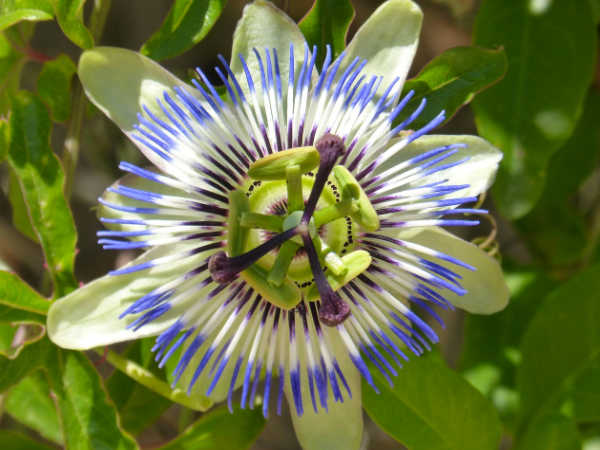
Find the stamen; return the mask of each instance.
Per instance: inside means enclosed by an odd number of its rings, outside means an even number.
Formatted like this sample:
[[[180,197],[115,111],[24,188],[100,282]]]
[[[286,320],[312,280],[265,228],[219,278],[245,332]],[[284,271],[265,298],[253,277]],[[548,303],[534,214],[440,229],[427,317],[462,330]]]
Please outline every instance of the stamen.
[[[302,223],[308,223],[313,214],[326,182],[338,158],[343,155],[346,149],[342,139],[336,135],[330,134],[326,134],[317,141],[316,146],[320,156],[319,168],[315,177],[314,183],[307,203],[304,212],[302,219]]]
[[[231,282],[236,276],[240,272],[248,268],[255,262],[272,250],[278,247],[292,237],[297,233],[296,226],[276,235],[259,246],[241,255],[233,257],[227,257],[226,253],[222,251],[214,254],[209,258],[208,265],[209,270],[212,277],[215,282],[222,284]]]
[[[302,237],[309,260],[315,283],[318,289],[321,303],[319,310],[319,318],[325,325],[332,326],[336,326],[345,321],[350,314],[350,309],[347,303],[341,298],[339,294],[332,289],[328,282],[320,265],[314,245],[310,236],[305,232]]]

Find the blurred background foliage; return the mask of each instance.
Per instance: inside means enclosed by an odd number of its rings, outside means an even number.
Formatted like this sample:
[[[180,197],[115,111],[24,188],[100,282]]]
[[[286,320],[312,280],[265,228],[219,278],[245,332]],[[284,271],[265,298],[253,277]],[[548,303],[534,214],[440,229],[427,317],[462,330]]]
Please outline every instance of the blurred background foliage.
[[[446,314],[439,355],[435,353],[405,366],[394,386],[378,396],[365,388],[368,448],[455,449],[600,450],[600,125],[600,83],[597,42],[600,0],[417,0],[425,14],[421,41],[407,86],[438,101],[431,108],[458,111],[442,128],[444,133],[478,133],[503,150],[505,156],[493,190],[484,203],[494,214],[472,239],[502,261],[512,296],[507,310],[492,316],[467,316],[459,311]],[[297,447],[287,412],[264,421],[259,411],[238,411],[232,417],[222,406],[200,414],[198,405],[177,403],[143,386],[144,376],[161,381],[167,376],[152,363],[150,339],[86,354],[59,350],[46,339],[44,327],[48,302],[130,260],[135,254],[102,252],[96,244],[96,199],[119,175],[119,160],[143,164],[142,156],[115,126],[87,102],[76,77],[76,62],[82,49],[102,44],[140,50],[186,80],[195,66],[209,73],[220,53],[229,58],[233,30],[245,3],[238,0],[87,0],[0,0],[0,288],[0,445],[8,449],[91,448],[238,449],[291,449]],[[349,22],[349,38],[381,2],[362,0],[318,0],[315,14],[300,25],[310,43],[330,42],[341,49]],[[274,1],[297,22],[312,8],[312,0]],[[136,364],[137,381],[124,373],[126,364]],[[423,390],[438,400],[426,404]],[[479,420],[459,420],[466,415]]]

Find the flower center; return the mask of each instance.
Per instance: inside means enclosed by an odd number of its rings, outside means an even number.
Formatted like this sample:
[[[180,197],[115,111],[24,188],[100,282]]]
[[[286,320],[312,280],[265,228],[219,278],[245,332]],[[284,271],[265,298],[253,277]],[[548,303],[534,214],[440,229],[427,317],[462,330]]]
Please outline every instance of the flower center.
[[[214,281],[223,283],[231,281],[238,274],[270,303],[285,309],[294,308],[303,298],[310,301],[321,300],[321,320],[332,326],[345,320],[350,310],[335,291],[367,269],[372,261],[367,251],[355,249],[358,228],[373,231],[379,227],[378,218],[366,195],[354,177],[346,168],[335,163],[344,150],[342,140],[336,136],[326,135],[318,141],[315,147],[299,147],[271,154],[254,162],[248,170],[249,177],[241,188],[230,193],[227,232],[227,255],[220,253],[212,257],[209,264]]]

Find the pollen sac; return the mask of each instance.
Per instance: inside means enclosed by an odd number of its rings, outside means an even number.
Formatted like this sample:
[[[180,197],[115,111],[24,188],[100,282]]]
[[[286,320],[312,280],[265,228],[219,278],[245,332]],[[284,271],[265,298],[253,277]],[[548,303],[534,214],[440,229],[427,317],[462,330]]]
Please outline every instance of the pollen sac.
[[[331,273],[327,274],[327,279],[333,291],[336,291],[351,281],[366,270],[370,266],[372,259],[369,253],[363,250],[357,250],[341,257],[342,262],[346,269],[341,276],[336,276]],[[319,292],[316,285],[313,285],[307,293],[307,300],[312,301],[319,299]]]
[[[310,171],[318,166],[320,160],[320,156],[316,147],[310,146],[302,147],[293,148],[268,155],[254,162],[250,167],[248,171],[248,175],[255,180],[286,180],[286,168],[293,166],[298,166],[302,174]]]

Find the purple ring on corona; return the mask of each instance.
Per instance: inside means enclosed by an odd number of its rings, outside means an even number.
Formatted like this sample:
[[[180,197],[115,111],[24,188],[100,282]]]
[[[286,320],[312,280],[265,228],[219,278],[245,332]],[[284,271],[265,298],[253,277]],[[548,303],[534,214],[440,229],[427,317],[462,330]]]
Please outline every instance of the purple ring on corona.
[[[173,386],[185,377],[189,391],[202,379],[208,396],[217,388],[226,389],[229,408],[233,410],[233,391],[242,386],[240,406],[253,408],[260,395],[265,418],[273,402],[280,413],[284,389],[290,389],[298,416],[307,408],[327,411],[329,402],[342,402],[353,395],[337,358],[344,351],[367,383],[377,390],[370,370],[379,370],[390,382],[410,353],[420,355],[439,339],[431,326],[415,312],[425,313],[442,323],[432,306],[453,308],[446,294],[465,295],[460,275],[451,267],[476,270],[455,256],[397,237],[395,230],[413,227],[477,225],[478,221],[463,216],[487,211],[461,206],[476,201],[476,197],[461,194],[469,184],[453,184],[438,175],[467,161],[456,157],[466,145],[458,144],[439,146],[390,166],[393,156],[446,120],[443,110],[425,126],[409,129],[425,108],[425,99],[412,111],[406,111],[414,92],[402,96],[402,82],[397,79],[380,90],[383,77],[362,73],[366,61],[356,58],[340,71],[343,54],[334,61],[329,46],[319,75],[315,68],[317,49],[305,47],[299,66],[291,44],[289,61],[280,61],[275,49],[253,50],[260,69],[260,79],[255,79],[243,57],[239,55],[246,79],[237,79],[224,57],[219,57],[223,67],[215,69],[226,90],[222,95],[199,68],[195,88],[177,87],[144,107],[132,137],[159,172],[124,162],[119,167],[143,182],[145,188],[117,184],[108,191],[133,201],[130,207],[101,198],[104,224],[115,229],[98,232],[99,242],[105,249],[164,249],[157,256],[112,272],[115,277],[188,260],[194,264],[131,304],[120,314],[135,331],[166,315],[174,315],[174,323],[157,337],[153,350],[160,367],[176,358]],[[281,77],[284,65],[290,71],[287,80]],[[302,394],[311,393],[308,406]]]

